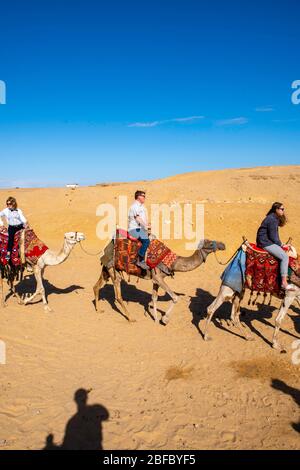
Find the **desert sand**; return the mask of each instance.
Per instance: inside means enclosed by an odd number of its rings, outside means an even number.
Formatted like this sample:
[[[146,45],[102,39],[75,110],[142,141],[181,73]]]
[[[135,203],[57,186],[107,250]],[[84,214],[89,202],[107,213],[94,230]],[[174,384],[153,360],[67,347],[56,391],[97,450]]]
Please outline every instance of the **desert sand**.
[[[255,342],[246,342],[232,326],[227,324],[231,307],[228,302],[217,313],[217,318],[211,326],[212,341],[205,343],[202,337],[206,308],[218,292],[223,268],[211,254],[205,265],[190,273],[178,274],[167,282],[180,297],[168,326],[156,325],[151,317],[143,312],[150,299],[151,283],[132,279],[129,285],[123,285],[123,295],[137,322],[130,324],[113,305],[113,289],[110,283],[101,292],[103,313],[94,312],[93,287],[99,274],[99,256],[89,256],[77,245],[66,262],[59,266],[46,268],[45,285],[53,313],[44,313],[41,301],[26,306],[18,305],[16,298],[9,298],[7,307],[0,312],[0,339],[7,344],[7,364],[1,365],[0,402],[0,449],[42,449],[53,444],[60,446],[66,434],[66,426],[77,410],[74,395],[79,388],[89,390],[87,406],[91,417],[94,413],[96,425],[88,428],[84,420],[77,419],[81,434],[81,445],[88,447],[89,440],[98,439],[103,449],[298,449],[300,445],[300,404],[299,365],[293,365],[291,343],[300,336],[299,307],[290,307],[280,338],[288,353],[282,356],[270,347],[278,301],[274,298],[272,305],[259,308],[247,305],[248,293],[243,305],[243,322],[254,334]],[[147,190],[147,203],[205,202],[205,237],[225,242],[227,251],[218,253],[218,258],[224,263],[241,243],[243,235],[254,242],[257,228],[272,203],[277,200],[284,203],[290,223],[280,231],[284,242],[292,235],[294,245],[300,249],[299,205],[300,201],[300,166],[286,166],[189,173],[159,180],[80,187],[74,190],[62,188],[0,190],[0,206],[4,208],[7,195],[14,195],[38,235],[50,248],[59,250],[62,245],[64,232],[76,230],[85,233],[84,249],[94,253],[102,249],[107,242],[96,237],[97,206],[103,202],[117,204],[118,195],[131,196],[137,188]],[[169,240],[168,245],[179,254],[186,255],[185,240]],[[33,292],[36,283],[29,274],[19,288],[21,292]],[[166,311],[168,300],[161,291],[159,309]],[[76,417],[68,426],[76,424]]]

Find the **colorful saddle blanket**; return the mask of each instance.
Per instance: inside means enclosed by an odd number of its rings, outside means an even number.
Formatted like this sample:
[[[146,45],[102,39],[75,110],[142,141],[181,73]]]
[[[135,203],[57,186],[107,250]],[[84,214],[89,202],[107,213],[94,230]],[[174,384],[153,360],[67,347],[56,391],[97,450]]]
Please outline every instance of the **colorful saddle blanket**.
[[[247,246],[246,257],[246,270],[245,274],[246,282],[245,286],[254,291],[275,294],[279,294],[281,290],[281,280],[278,260],[266,251],[251,243]],[[290,263],[295,260],[290,259]]]
[[[141,275],[141,270],[135,263],[137,259],[138,252],[141,246],[141,242],[131,236],[124,230],[118,229],[116,234],[115,243],[115,268],[122,271],[126,271],[128,274]],[[170,250],[166,245],[157,239],[152,239],[150,243],[147,253],[146,263],[152,269],[156,268],[161,262],[169,270],[178,256]]]
[[[25,229],[25,254],[26,260],[32,264],[36,264],[39,258],[48,248],[36,235],[32,229]],[[8,235],[7,229],[3,228],[0,232],[0,264],[4,266],[9,263],[5,258],[7,253]],[[21,266],[21,261],[19,251],[19,246],[21,231],[18,231],[15,235],[13,249],[11,255],[11,262],[13,266]]]
[[[298,256],[296,259],[290,259],[289,266],[289,275],[290,281],[298,287],[300,287],[300,260]]]

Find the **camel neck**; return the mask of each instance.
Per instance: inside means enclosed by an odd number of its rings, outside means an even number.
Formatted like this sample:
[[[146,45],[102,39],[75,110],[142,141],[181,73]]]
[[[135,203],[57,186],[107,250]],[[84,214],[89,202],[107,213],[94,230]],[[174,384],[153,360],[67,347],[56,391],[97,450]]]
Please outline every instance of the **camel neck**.
[[[205,260],[207,255],[208,254],[202,251],[204,250],[196,250],[190,257],[186,257],[178,256],[173,265],[172,268],[173,271],[182,272],[186,272],[191,271],[195,269],[201,265]]]
[[[73,246],[73,245],[68,243],[66,239],[64,239],[64,243],[62,248],[58,254],[56,256],[56,264],[59,264],[65,261],[65,260],[69,255],[72,250]]]

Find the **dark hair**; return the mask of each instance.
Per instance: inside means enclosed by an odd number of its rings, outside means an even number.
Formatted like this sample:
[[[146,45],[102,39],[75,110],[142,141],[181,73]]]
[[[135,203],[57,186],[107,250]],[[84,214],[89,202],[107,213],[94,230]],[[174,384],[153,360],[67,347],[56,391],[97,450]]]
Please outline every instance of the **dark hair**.
[[[15,210],[16,208],[17,210],[17,202],[15,198],[13,197],[8,197],[7,201],[6,199],[6,204],[11,204]]]
[[[285,214],[280,215],[280,216],[276,213],[277,209],[278,209],[283,206],[283,204],[279,202],[274,202],[272,206],[268,213],[267,212],[267,216],[273,213],[275,213],[279,220],[279,226],[282,227],[287,224],[287,219]]]
[[[140,196],[142,196],[146,194],[145,191],[139,190],[138,189],[135,193],[135,199],[136,199]]]

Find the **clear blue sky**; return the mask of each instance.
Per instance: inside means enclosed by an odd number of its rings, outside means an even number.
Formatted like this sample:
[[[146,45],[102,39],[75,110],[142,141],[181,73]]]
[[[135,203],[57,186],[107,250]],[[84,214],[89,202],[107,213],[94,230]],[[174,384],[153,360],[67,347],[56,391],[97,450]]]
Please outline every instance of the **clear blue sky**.
[[[94,0],[14,0],[0,3],[0,79],[7,83],[7,103],[0,106],[0,151],[1,163],[0,186],[30,186],[59,185],[70,181],[85,184],[106,181],[122,181],[156,178],[189,171],[265,165],[300,164],[300,107],[291,103],[291,83],[300,78],[299,48],[300,42],[300,0],[222,0],[218,1],[200,0]]]

